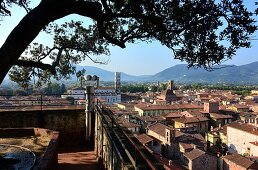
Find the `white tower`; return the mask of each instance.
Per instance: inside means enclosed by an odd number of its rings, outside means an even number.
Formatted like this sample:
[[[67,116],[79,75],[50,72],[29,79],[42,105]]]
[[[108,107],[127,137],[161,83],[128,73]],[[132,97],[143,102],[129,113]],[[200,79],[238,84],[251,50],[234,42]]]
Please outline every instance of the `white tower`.
[[[115,72],[115,88],[116,92],[120,93],[121,87],[121,72]]]

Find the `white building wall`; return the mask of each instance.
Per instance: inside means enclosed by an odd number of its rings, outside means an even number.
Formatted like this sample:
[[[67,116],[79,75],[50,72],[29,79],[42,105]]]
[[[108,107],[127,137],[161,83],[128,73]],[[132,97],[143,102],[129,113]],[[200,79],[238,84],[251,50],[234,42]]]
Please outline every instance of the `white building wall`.
[[[258,141],[258,135],[254,135],[254,134],[239,130],[231,127],[227,127],[228,143],[229,152],[232,153],[236,152],[240,154],[243,154],[248,152],[248,147],[250,150],[251,146],[250,142],[253,142]]]

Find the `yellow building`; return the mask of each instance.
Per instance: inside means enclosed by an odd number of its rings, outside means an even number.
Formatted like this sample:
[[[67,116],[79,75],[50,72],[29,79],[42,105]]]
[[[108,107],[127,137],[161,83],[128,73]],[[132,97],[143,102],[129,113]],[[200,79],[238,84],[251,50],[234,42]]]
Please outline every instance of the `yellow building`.
[[[251,95],[258,95],[258,90],[251,90]]]
[[[203,106],[196,105],[192,104],[182,104],[164,105],[155,105],[141,104],[137,104],[139,105],[135,105],[135,112],[136,110],[139,114],[139,116],[155,116],[163,114],[165,114],[173,112],[179,112],[193,110],[203,110]]]
[[[250,110],[249,107],[249,106],[238,104],[234,104],[236,105],[231,105],[226,108],[237,112],[248,112]]]
[[[182,116],[184,117],[174,119],[174,128],[178,129],[185,128],[195,128],[195,131],[198,132],[207,132],[208,130],[208,123],[209,119],[206,117],[186,117]]]
[[[224,144],[227,144],[227,136],[226,132],[227,130],[227,126],[222,126],[224,127],[218,128],[215,130],[209,131],[211,132],[206,133],[206,137],[205,135],[206,140],[210,145],[211,146],[216,145],[217,142],[220,142]]]

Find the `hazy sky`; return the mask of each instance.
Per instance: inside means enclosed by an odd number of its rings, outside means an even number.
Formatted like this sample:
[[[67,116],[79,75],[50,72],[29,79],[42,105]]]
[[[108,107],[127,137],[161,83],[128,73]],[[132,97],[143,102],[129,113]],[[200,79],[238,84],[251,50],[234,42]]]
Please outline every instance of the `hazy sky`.
[[[171,51],[167,47],[163,46],[158,42],[146,43],[140,42],[142,43],[128,44],[124,50],[119,47],[110,46],[111,55],[107,57],[108,56],[99,56],[109,60],[109,63],[106,65],[95,64],[88,60],[87,60],[80,65],[86,65],[95,66],[104,69],[112,71],[117,71],[124,72],[128,74],[137,75],[147,75],[154,74],[177,64],[184,64],[178,60],[175,60]],[[222,64],[230,64],[241,65],[250,63],[258,60],[258,40],[254,40],[252,43],[252,48],[246,49],[241,49],[238,51],[236,56],[234,56],[232,60],[227,61]],[[25,11],[20,8],[13,8],[14,12],[12,13],[12,17],[6,17],[1,21],[0,32],[0,45],[2,45],[10,32],[17,24],[24,15]],[[35,41],[46,42],[51,42],[51,37],[45,35],[40,34]],[[245,2],[249,9],[255,9],[254,0],[246,0]],[[71,18],[81,18],[75,15],[62,19],[62,21],[67,20]],[[255,39],[258,39],[257,32]]]

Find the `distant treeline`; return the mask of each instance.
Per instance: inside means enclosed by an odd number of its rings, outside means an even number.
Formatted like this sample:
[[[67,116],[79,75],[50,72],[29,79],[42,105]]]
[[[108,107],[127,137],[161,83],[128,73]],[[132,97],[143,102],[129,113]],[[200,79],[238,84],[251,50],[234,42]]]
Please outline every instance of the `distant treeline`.
[[[21,89],[9,88],[4,88],[0,90],[0,95],[15,96],[26,96],[32,94],[37,94],[52,95],[56,95],[56,94],[60,95],[65,93],[66,92],[66,88],[65,84],[51,83],[51,82],[46,85],[46,86],[39,89],[32,86],[25,89],[19,88]]]
[[[250,94],[251,90],[258,89],[258,86],[254,86],[238,85],[226,85],[222,84],[212,85],[198,83],[196,84],[186,85],[185,84],[184,89],[205,89],[203,88],[209,89],[226,90],[230,90],[237,94],[242,95],[244,95],[245,96]]]

